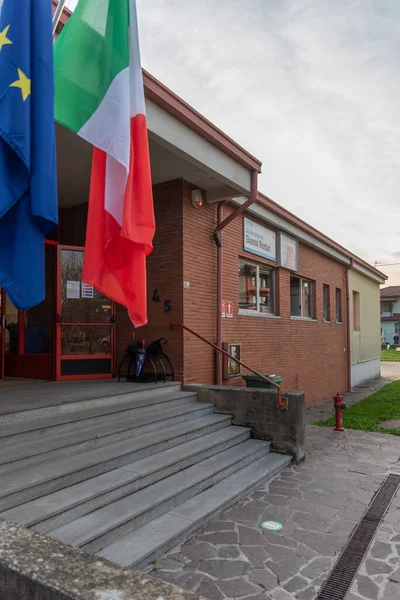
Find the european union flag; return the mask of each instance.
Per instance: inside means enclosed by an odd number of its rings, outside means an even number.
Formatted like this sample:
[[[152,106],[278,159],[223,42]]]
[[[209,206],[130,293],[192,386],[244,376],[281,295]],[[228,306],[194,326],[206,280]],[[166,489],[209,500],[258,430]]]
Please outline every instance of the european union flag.
[[[6,291],[10,299],[17,308],[25,310],[41,302],[45,295],[44,245],[45,236],[57,227],[58,215],[55,151],[54,108],[53,44],[52,33],[52,0],[4,0],[0,11],[0,284]]]

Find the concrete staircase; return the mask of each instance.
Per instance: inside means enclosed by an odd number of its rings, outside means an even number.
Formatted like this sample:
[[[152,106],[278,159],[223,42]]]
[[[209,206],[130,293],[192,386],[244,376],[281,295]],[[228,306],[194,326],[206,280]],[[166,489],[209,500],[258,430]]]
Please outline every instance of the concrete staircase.
[[[290,457],[271,453],[269,443],[250,438],[250,429],[232,426],[230,416],[214,413],[214,405],[197,402],[197,394],[182,391],[180,384],[159,385],[136,389],[133,385],[127,393],[48,406],[0,415],[0,518],[16,522],[126,566],[143,567],[270,478],[291,462]]]

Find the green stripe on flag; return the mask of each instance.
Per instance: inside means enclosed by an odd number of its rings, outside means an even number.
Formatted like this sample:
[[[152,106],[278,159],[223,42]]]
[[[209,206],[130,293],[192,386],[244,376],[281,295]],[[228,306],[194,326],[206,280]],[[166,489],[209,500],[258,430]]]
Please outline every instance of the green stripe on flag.
[[[55,77],[55,120],[76,132],[87,122],[99,106],[116,75],[129,66],[129,38],[128,33],[129,11],[129,0],[80,0],[76,9],[57,40],[54,49]]]

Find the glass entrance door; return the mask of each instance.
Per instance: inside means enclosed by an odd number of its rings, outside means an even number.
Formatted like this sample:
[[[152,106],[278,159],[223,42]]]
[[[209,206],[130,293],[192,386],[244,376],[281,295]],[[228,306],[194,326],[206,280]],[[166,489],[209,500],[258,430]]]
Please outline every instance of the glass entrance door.
[[[84,249],[66,246],[58,246],[58,257],[57,326],[56,342],[57,346],[56,367],[56,380],[77,379],[90,379],[109,378],[113,376],[114,368],[113,360],[114,338],[114,304],[91,286],[82,281]]]

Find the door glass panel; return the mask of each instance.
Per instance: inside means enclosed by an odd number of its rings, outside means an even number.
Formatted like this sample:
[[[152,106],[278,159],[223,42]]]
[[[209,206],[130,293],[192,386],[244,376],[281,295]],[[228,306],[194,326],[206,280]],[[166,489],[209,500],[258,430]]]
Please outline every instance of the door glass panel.
[[[62,355],[89,355],[110,354],[111,348],[111,341],[110,336],[111,330],[111,326],[93,326],[70,325],[62,327]]]
[[[109,324],[111,316],[111,301],[91,286],[87,286],[82,280],[82,276],[84,252],[76,250],[62,250],[61,265],[62,280],[61,284],[62,286],[61,293],[62,297],[61,320],[64,323],[78,323]]]
[[[53,351],[53,339],[54,307],[55,283],[54,279],[55,261],[55,255],[53,246],[46,246],[45,251],[45,299],[38,305],[25,312],[25,354],[39,354],[46,353],[51,354]]]
[[[88,375],[111,373],[112,365],[112,328],[111,317],[112,305],[110,300],[89,285],[82,281],[84,250],[66,249],[61,249],[61,324],[60,328],[61,376]],[[83,361],[88,361],[86,366]]]

